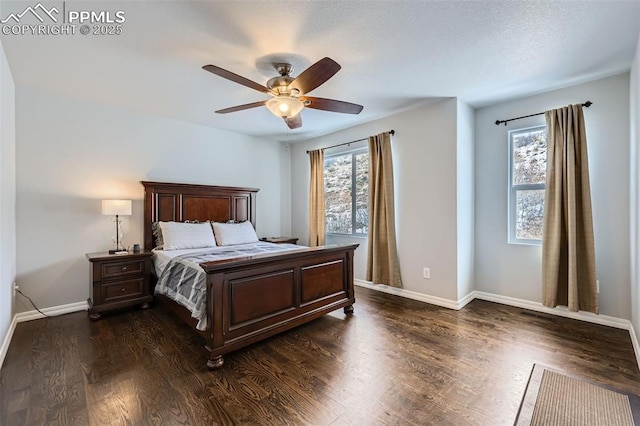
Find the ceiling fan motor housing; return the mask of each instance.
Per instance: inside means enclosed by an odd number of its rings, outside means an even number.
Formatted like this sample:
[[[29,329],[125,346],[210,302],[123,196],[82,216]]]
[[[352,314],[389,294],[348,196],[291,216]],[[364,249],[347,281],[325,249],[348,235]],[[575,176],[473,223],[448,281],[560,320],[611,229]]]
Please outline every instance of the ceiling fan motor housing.
[[[290,76],[293,71],[293,65],[286,63],[278,63],[274,65],[280,76],[274,77],[267,81],[267,87],[271,89],[277,93],[277,95],[296,96],[300,94],[298,89],[289,89],[288,86],[296,79]]]
[[[271,78],[267,82],[267,87],[275,92],[279,95],[289,95],[290,93],[289,87],[290,83],[295,79],[288,76],[279,76]],[[296,94],[300,93],[295,89]]]

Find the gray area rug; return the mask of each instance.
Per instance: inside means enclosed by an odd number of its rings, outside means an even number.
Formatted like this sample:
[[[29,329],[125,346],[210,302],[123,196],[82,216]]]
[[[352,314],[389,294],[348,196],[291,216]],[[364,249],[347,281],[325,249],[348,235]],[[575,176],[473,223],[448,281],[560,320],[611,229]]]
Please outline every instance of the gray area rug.
[[[544,366],[535,363],[515,422],[516,426],[574,426],[628,426],[639,425],[640,411],[640,396],[566,375]]]

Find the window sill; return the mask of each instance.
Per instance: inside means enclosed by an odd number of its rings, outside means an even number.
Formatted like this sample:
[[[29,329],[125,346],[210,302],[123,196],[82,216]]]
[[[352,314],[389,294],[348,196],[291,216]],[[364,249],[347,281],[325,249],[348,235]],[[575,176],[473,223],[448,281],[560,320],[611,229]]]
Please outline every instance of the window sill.
[[[542,242],[537,240],[518,240],[514,241],[510,240],[509,242],[508,240],[508,244],[513,245],[535,246],[539,246],[540,247],[542,246]]]
[[[368,238],[368,234],[335,234],[327,233],[326,236],[328,238],[348,238],[350,239],[355,238],[362,239],[366,239]]]

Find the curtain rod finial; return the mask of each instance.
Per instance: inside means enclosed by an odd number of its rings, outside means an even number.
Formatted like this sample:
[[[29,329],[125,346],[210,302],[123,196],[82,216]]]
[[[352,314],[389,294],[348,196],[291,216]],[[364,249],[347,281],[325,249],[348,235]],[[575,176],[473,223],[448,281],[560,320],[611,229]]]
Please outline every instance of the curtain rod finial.
[[[582,105],[588,108],[589,107],[593,104],[592,102],[588,100],[589,101],[587,101]]]

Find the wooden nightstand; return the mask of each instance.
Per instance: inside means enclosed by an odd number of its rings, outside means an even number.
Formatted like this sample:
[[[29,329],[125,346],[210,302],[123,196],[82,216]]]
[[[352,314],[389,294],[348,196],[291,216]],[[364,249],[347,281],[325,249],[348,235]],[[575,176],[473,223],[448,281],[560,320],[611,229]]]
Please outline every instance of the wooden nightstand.
[[[278,244],[282,244],[286,243],[293,244],[297,244],[298,238],[290,237],[262,237],[264,238],[260,238],[260,241],[273,243]]]
[[[142,251],[138,253],[129,252],[128,254],[120,255],[109,254],[105,252],[101,253],[90,253],[86,254],[87,259],[91,262],[90,275],[92,283],[91,290],[91,296],[88,300],[89,310],[89,317],[93,320],[99,319],[102,312],[141,304],[143,309],[148,307],[153,298],[150,291],[151,258],[153,253],[149,251]]]

